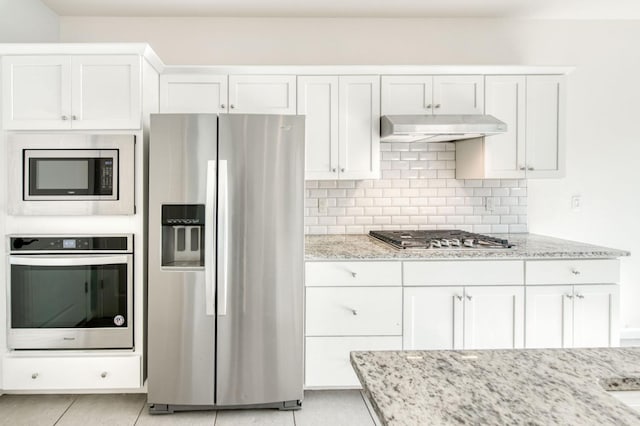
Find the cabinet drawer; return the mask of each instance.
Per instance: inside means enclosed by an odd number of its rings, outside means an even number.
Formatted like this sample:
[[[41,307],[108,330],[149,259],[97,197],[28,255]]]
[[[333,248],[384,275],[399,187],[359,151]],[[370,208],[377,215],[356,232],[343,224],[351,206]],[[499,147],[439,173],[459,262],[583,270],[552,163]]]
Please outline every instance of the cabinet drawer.
[[[3,358],[3,390],[66,390],[99,389],[114,389],[137,388],[141,387],[141,361],[139,356],[111,356],[107,357],[67,357],[51,358],[37,357]]]
[[[305,384],[306,388],[315,387],[360,387],[360,383],[356,376],[350,363],[350,352],[360,350],[402,350],[402,337],[396,337],[307,337],[305,351]]]
[[[436,285],[440,286],[455,285],[519,285],[524,283],[524,263],[520,261],[429,261],[427,262],[404,262],[404,285],[415,286]]]
[[[356,288],[306,288],[306,335],[313,336],[386,335],[401,335],[402,307],[402,288],[396,288],[366,287]]]
[[[305,280],[306,286],[400,286],[402,281],[401,274],[401,262],[371,262],[363,261],[361,262],[306,262]]]
[[[560,260],[526,261],[526,284],[530,285],[555,284],[576,284],[617,283],[619,280],[619,261],[616,259],[601,259],[597,260]]]

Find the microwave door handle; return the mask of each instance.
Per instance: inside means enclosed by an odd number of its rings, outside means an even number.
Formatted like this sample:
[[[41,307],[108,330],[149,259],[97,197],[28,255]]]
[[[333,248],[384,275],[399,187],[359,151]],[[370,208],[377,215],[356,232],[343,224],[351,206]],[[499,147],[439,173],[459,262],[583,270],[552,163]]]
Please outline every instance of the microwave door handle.
[[[40,255],[30,256],[21,256],[9,255],[9,261],[10,265],[39,266],[84,266],[129,263],[128,255],[111,255],[79,256],[75,255],[71,256],[49,257]]]
[[[228,272],[228,230],[229,223],[228,200],[228,167],[227,160],[220,160],[219,165],[219,188],[218,201],[219,205],[218,212],[217,258],[218,266],[218,315],[223,316],[227,315]]]
[[[215,189],[216,167],[216,160],[207,162],[205,206],[205,227],[204,232],[205,246],[204,250],[205,256],[204,260],[205,274],[205,312],[207,316],[211,316],[215,315],[214,275],[215,267],[215,228],[216,224],[215,217]]]

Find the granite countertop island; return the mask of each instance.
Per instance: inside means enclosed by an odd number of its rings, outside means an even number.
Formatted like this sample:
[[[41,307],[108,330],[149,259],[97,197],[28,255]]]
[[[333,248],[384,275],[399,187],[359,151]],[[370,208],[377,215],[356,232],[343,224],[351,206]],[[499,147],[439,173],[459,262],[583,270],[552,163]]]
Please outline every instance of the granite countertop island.
[[[493,425],[516,424],[539,425],[640,425],[640,414],[608,394],[606,390],[640,390],[640,348],[601,348],[597,349],[549,349],[450,351],[376,351],[351,353],[351,363],[375,412],[383,425],[446,425],[473,424]]]
[[[538,259],[563,258],[571,259],[588,258],[613,258],[631,255],[628,251],[614,249],[583,243],[533,234],[493,234],[509,241],[514,247],[506,249],[441,249],[397,249],[385,243],[365,235],[306,235],[305,240],[305,257],[306,261],[339,260],[380,260],[457,259],[473,258],[480,259],[499,259],[503,258]]]

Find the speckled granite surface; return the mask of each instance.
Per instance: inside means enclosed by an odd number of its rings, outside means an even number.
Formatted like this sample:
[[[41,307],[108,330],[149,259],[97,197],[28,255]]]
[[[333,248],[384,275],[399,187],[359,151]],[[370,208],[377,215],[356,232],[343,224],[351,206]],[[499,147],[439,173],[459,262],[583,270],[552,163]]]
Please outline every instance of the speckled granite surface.
[[[493,350],[489,351],[387,351],[351,352],[351,362],[375,411],[383,425],[495,425],[516,424],[541,425],[640,425],[640,414],[608,394],[605,390],[640,390],[640,348],[602,348],[598,349]]]
[[[509,240],[516,247],[508,249],[491,249],[487,250],[461,249],[443,249],[439,250],[425,249],[398,249],[365,235],[306,235],[305,240],[305,260],[374,260],[397,259],[435,259],[480,258],[492,259],[499,258],[523,258],[532,259],[555,258],[612,258],[624,256],[628,256],[630,252],[572,241],[532,234],[493,234]]]

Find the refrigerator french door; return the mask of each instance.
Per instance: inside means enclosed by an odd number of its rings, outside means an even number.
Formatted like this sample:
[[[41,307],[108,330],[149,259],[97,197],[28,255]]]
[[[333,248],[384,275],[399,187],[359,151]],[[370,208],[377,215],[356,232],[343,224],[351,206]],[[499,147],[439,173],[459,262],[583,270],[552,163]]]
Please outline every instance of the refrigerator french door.
[[[298,408],[303,398],[302,308],[303,282],[304,117],[270,115],[152,114],[149,161],[148,352],[148,400],[151,412],[169,412],[182,409],[254,406],[286,408]]]

